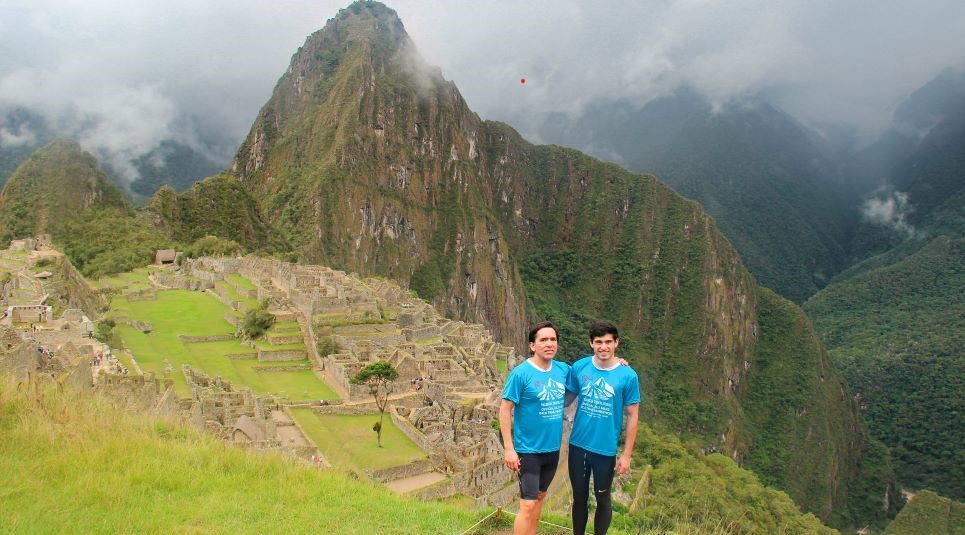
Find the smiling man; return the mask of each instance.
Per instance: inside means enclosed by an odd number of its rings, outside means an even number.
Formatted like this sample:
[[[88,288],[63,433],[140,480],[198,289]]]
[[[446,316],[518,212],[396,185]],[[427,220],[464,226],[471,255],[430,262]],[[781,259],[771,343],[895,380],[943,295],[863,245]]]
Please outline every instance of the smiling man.
[[[499,416],[500,428],[505,450],[505,465],[518,474],[521,496],[519,511],[514,524],[514,535],[535,535],[544,498],[557,469],[563,429],[563,413],[569,365],[554,360],[558,347],[558,331],[551,322],[541,322],[529,331],[529,347],[532,356],[512,369],[504,388]]]
[[[572,511],[573,528],[576,535],[584,535],[588,517],[589,479],[592,473],[597,507],[594,519],[594,535],[604,535],[608,530],[612,517],[611,487],[615,471],[620,474],[628,472],[638,425],[638,411],[641,400],[638,376],[631,366],[622,366],[616,357],[619,337],[616,327],[608,322],[595,322],[589,326],[589,342],[594,354],[574,363],[567,384],[567,391],[580,397],[569,442],[568,467],[574,500]],[[618,444],[624,415],[627,419],[626,436],[623,453],[617,458]]]

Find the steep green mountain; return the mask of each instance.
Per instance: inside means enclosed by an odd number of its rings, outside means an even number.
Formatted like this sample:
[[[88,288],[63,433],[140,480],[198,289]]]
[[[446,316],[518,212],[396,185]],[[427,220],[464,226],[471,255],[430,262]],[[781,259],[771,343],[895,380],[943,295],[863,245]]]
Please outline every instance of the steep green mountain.
[[[873,434],[891,448],[896,473],[903,484],[915,489],[930,488],[958,500],[965,495],[965,432],[959,415],[965,415],[965,276],[965,238],[952,239],[944,236],[894,263],[864,272],[829,286],[807,303],[806,307],[831,354],[863,408]]]
[[[549,317],[563,326],[564,349],[571,358],[586,350],[582,341],[586,319],[606,316],[621,326],[626,354],[644,377],[647,415],[660,426],[676,429],[705,450],[722,452],[758,472],[766,483],[783,488],[801,505],[838,525],[857,525],[885,517],[894,489],[886,451],[868,437],[854,404],[800,308],[757,286],[735,251],[696,202],[686,200],[650,175],[639,175],[560,146],[532,146],[505,124],[483,121],[469,109],[454,85],[421,61],[395,12],[376,2],[357,2],[329,21],[295,55],[238,152],[230,169],[304,259],[367,275],[398,278],[453,317],[486,323],[500,340],[519,346],[528,321]]]
[[[91,208],[130,211],[131,207],[120,189],[107,179],[106,175],[99,169],[95,157],[81,150],[77,143],[62,140],[53,142],[35,152],[17,168],[5,185],[0,196],[0,240],[6,241],[12,238],[32,237],[42,233],[54,233],[64,218]]]
[[[761,100],[749,98],[715,107],[689,89],[681,89],[672,95],[649,102],[642,107],[627,101],[594,102],[575,122],[559,116],[549,118],[540,126],[540,135],[549,141],[582,148],[593,154],[625,164],[630,169],[654,173],[684,195],[698,200],[717,222],[756,278],[764,285],[799,303],[825,285],[832,276],[847,266],[849,229],[857,220],[858,193],[853,182],[840,180],[826,143],[790,117]]]
[[[232,176],[220,174],[196,183],[181,195],[169,186],[162,186],[143,209],[144,217],[150,220],[152,226],[160,231],[171,240],[185,244],[190,244],[206,236],[214,236],[235,241],[250,252],[272,253],[287,251],[291,248],[266,222],[256,202],[239,181]]]
[[[965,504],[944,497],[929,491],[924,491],[919,493],[906,505],[895,519],[890,523],[883,535],[965,535]]]
[[[895,199],[901,199],[890,220],[865,221],[855,239],[879,233],[898,245],[849,269],[807,303],[806,308],[855,394],[859,396],[873,434],[891,448],[896,471],[902,483],[913,488],[930,488],[956,500],[965,499],[965,432],[955,415],[965,414],[965,297],[965,180],[965,74],[948,71],[910,97],[895,114],[896,130],[923,132],[920,138],[909,136],[914,148],[892,166],[889,177]]]

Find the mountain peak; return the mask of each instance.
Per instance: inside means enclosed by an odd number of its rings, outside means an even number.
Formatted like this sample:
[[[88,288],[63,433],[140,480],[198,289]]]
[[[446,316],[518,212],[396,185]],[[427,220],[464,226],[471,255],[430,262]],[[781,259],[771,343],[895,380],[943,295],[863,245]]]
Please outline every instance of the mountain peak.
[[[61,221],[94,205],[130,210],[130,206],[119,187],[112,183],[98,166],[96,158],[84,150],[74,141],[58,139],[37,150],[17,168],[6,183],[0,196],[0,238],[27,237],[50,231]]]

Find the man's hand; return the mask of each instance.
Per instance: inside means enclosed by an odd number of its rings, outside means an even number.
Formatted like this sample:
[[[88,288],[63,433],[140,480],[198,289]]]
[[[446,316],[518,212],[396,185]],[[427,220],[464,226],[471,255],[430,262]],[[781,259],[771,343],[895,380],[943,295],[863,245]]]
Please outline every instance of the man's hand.
[[[518,455],[513,448],[507,448],[505,451],[504,460],[506,467],[515,472],[518,472],[520,468],[520,460]]]
[[[626,359],[622,358],[618,358],[617,361],[620,365],[626,366],[630,366],[630,364]]]
[[[625,474],[629,470],[630,466],[630,455],[624,454],[618,458],[616,465],[616,472],[621,475]]]

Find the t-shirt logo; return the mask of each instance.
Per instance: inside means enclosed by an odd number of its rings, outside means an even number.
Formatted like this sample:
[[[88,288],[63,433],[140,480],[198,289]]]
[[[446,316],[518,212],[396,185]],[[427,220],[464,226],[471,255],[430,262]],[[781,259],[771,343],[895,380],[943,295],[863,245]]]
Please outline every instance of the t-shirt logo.
[[[562,399],[565,395],[565,387],[563,384],[552,379],[549,379],[546,384],[545,388],[537,395],[538,399],[542,401],[555,400]]]
[[[592,399],[603,400],[605,401],[610,399],[616,394],[612,386],[610,386],[602,377],[592,383],[588,383],[581,389],[581,395]]]

